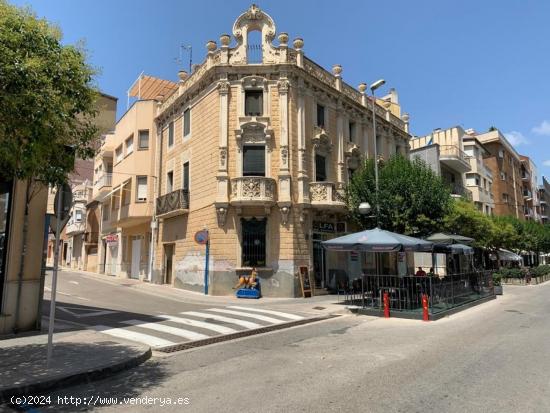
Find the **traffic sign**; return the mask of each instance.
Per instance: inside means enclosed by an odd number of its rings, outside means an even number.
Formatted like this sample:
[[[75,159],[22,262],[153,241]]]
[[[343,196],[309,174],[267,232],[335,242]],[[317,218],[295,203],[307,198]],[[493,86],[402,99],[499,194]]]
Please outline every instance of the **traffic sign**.
[[[202,231],[197,231],[194,236],[194,239],[196,243],[200,245],[206,245],[209,239],[209,234],[207,230],[200,230]]]

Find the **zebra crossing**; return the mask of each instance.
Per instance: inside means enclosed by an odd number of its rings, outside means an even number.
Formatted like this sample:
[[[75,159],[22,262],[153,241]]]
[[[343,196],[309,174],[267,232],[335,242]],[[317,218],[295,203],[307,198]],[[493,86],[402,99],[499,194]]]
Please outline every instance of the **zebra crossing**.
[[[221,308],[211,308],[192,311],[184,311],[175,315],[163,314],[154,316],[155,322],[149,316],[147,320],[132,319],[119,321],[125,327],[112,327],[104,325],[95,325],[90,328],[110,336],[144,344],[156,349],[169,346],[217,337],[249,330],[253,330],[275,325],[290,323],[305,319],[306,315],[301,315],[261,308],[254,308],[234,305]]]

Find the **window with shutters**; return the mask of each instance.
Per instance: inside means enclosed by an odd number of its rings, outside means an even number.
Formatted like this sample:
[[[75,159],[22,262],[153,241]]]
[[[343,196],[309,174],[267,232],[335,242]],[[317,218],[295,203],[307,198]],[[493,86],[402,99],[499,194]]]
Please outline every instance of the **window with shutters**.
[[[261,145],[262,146],[243,146],[243,176],[258,176],[265,177],[265,146]]]
[[[136,200],[139,202],[143,202],[147,200],[147,176],[138,176],[136,180]]]
[[[170,148],[173,146],[174,142],[174,124],[172,120],[169,124],[168,129],[168,144],[167,142],[168,148]]]
[[[191,131],[191,113],[189,108],[184,111],[183,116],[183,137],[187,139],[190,135]]]
[[[131,154],[133,151],[133,134],[128,138],[127,138],[125,142],[126,150],[126,156]]]
[[[138,148],[141,149],[148,149],[149,147],[149,130],[141,130],[139,131],[138,144]]]
[[[261,116],[263,113],[263,90],[245,90],[245,116]]]
[[[188,161],[183,164],[182,173],[182,188],[184,191],[188,191],[189,189],[189,163]]]
[[[323,105],[317,104],[317,116],[316,123],[318,127],[325,128],[325,108]]]
[[[326,160],[325,156],[317,154],[315,156],[315,181],[317,182],[321,182],[326,181],[327,177],[326,170]]]
[[[167,174],[166,185],[166,193],[169,193],[173,191],[173,171],[169,171]]]

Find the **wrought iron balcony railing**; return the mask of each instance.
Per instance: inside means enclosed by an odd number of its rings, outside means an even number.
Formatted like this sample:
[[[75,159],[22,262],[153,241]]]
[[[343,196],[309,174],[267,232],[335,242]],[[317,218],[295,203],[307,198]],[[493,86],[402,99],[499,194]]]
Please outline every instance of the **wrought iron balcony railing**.
[[[161,196],[156,199],[156,213],[159,218],[168,218],[174,216],[183,214],[188,212],[189,208],[189,191],[185,189],[179,189]]]

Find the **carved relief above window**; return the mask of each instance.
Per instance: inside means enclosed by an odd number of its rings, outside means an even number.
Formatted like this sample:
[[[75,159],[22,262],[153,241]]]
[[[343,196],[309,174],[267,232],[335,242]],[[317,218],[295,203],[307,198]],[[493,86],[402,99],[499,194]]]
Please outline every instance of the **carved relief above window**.
[[[268,150],[271,151],[273,132],[265,122],[249,122],[241,125],[240,129],[234,130],[239,152],[242,150],[243,145],[252,144],[265,144]]]
[[[360,167],[361,161],[361,152],[359,148],[355,143],[351,142],[347,142],[345,152],[344,154],[346,158],[347,163],[347,167],[354,170]]]
[[[329,137],[323,127],[316,126],[314,129],[314,135],[312,139],[312,143],[315,151],[320,153],[327,154],[331,153],[333,146]]]

